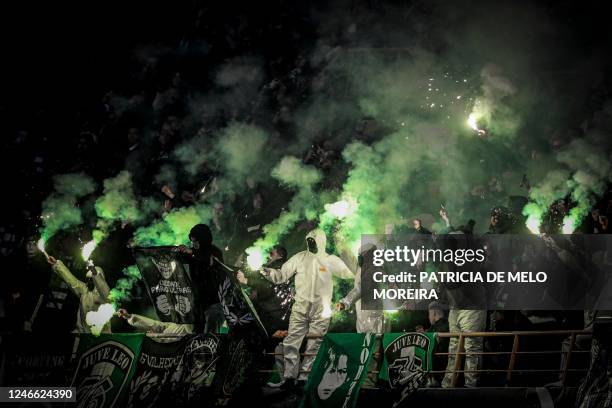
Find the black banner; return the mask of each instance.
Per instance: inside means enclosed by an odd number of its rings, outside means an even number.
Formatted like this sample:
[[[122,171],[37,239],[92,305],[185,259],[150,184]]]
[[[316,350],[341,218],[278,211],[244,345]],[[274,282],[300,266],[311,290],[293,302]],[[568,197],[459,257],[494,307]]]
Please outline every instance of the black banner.
[[[151,247],[149,248],[134,248],[134,256],[145,283],[148,292],[160,321],[182,324],[192,324],[196,321],[194,294],[191,281],[184,265],[178,258],[178,253],[174,247]]]
[[[181,362],[174,375],[170,380],[170,393],[173,397],[173,406],[179,406],[193,405],[199,401],[206,401],[210,399],[212,391],[211,385],[219,357],[219,347],[221,340],[221,336],[212,333],[208,333],[203,335],[196,335],[189,338],[185,345]]]
[[[2,384],[13,386],[65,386],[69,381],[70,358],[75,338],[72,334],[57,335],[41,337],[33,334],[16,334],[8,336],[2,336],[1,340],[2,348],[2,366],[0,370],[2,380]]]
[[[141,352],[134,374],[131,379],[127,407],[132,408],[140,407],[145,408],[151,408],[157,406],[163,406],[172,405],[174,399],[168,391],[170,387],[170,379],[176,376],[176,372],[181,363],[187,340],[183,338],[181,340],[168,343],[161,343],[146,336],[143,340]]]
[[[242,288],[236,277],[237,273],[214,257],[215,265],[219,273],[220,279],[218,287],[218,294],[221,306],[222,306],[225,318],[230,327],[244,327],[252,323],[266,339],[268,334],[251,300]]]

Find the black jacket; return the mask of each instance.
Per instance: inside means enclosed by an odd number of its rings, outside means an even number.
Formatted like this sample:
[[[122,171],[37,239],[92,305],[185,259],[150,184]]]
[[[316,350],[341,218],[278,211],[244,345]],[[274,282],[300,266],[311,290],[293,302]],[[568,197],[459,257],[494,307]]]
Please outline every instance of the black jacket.
[[[292,282],[275,285],[267,280],[259,274],[254,274],[248,277],[248,285],[252,288],[251,297],[255,307],[270,336],[277,330],[287,330],[290,310],[293,303],[293,291]],[[280,269],[285,260],[277,260],[265,266],[270,268]]]

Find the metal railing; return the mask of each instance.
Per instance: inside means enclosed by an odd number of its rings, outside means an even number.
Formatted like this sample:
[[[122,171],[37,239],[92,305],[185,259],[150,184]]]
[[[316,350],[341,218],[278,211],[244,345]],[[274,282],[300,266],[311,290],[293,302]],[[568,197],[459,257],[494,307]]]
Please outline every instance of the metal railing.
[[[588,369],[579,369],[570,368],[572,355],[590,353],[590,350],[576,350],[576,337],[580,335],[592,337],[592,332],[583,330],[556,330],[552,331],[524,331],[502,332],[472,332],[436,333],[439,338],[457,338],[457,348],[453,353],[445,352],[435,352],[433,356],[447,356],[454,355],[455,363],[452,370],[429,371],[432,374],[452,374],[451,386],[456,388],[460,373],[506,373],[506,387],[510,387],[511,381],[514,373],[560,373],[560,385],[566,385],[569,372],[586,372]],[[465,352],[465,339],[474,337],[493,338],[513,337],[512,347],[510,351],[502,351],[488,352],[484,351],[470,352]],[[534,336],[553,336],[569,338],[569,345],[566,351],[562,349],[560,341],[557,350],[519,351],[521,338]],[[516,364],[520,355],[547,355],[562,355],[567,354],[565,359],[560,359],[559,363],[563,362],[563,366],[559,365],[559,368],[552,369],[517,369]],[[509,356],[508,368],[500,369],[485,369],[468,370],[462,369],[463,357],[468,355],[491,356]],[[278,372],[278,370],[259,370],[263,373],[271,373]],[[317,354],[311,353],[300,353],[301,356],[312,356]],[[380,359],[380,351],[373,354],[374,358]],[[379,370],[370,370],[369,373],[378,374]],[[282,353],[266,353],[270,355],[282,355]],[[321,336],[307,336],[307,338],[318,338]],[[311,371],[299,371],[304,374]],[[381,334],[376,336],[380,338]]]
[[[523,331],[501,332],[474,332],[436,333],[439,338],[457,338],[457,349],[453,353],[445,352],[434,352],[433,356],[446,356],[455,355],[455,364],[452,370],[448,369],[428,372],[432,374],[452,374],[451,387],[456,387],[460,373],[506,373],[506,387],[510,387],[511,381],[514,373],[560,373],[560,385],[566,385],[569,372],[586,372],[588,369],[570,368],[573,355],[590,353],[590,350],[576,350],[576,336],[592,336],[592,332],[584,330],[553,330],[549,331]],[[494,338],[512,337],[513,339],[511,351],[501,351],[489,352],[485,351],[465,352],[465,339],[473,337]],[[559,347],[555,350],[519,351],[519,346],[521,342],[521,338],[535,336],[552,336],[569,338],[569,343],[567,351],[563,350],[559,341]],[[540,355],[556,355],[568,354],[563,361],[563,365],[558,368],[544,369],[537,368],[531,369],[516,369],[516,364],[519,356]],[[469,355],[490,356],[509,356],[508,367],[503,369],[493,369],[481,368],[474,370],[461,369],[464,357]],[[147,333],[145,336],[159,339],[182,338],[184,334],[173,334]],[[259,372],[269,374],[279,372],[275,369],[269,370],[259,370]],[[381,353],[378,351],[372,354],[377,360],[381,361]],[[316,353],[300,353],[300,356],[316,356]],[[321,338],[321,336],[307,334],[306,338]],[[265,354],[276,356],[284,354],[270,352]],[[378,374],[379,370],[368,370],[372,374]],[[309,374],[311,370],[302,370],[299,372]],[[72,352],[76,354],[76,344]],[[382,334],[377,334],[377,338],[381,338]]]
[[[562,385],[566,384],[568,372],[572,371],[577,372],[583,372],[587,369],[569,369],[572,354],[583,353],[589,353],[589,351],[574,350],[576,343],[576,335],[592,336],[592,332],[583,330],[556,330],[554,331],[524,331],[502,332],[470,332],[448,333],[438,333],[439,337],[458,338],[458,343],[456,352],[452,353],[434,353],[434,355],[447,355],[454,354],[455,360],[454,370],[432,371],[432,373],[453,373],[452,383],[451,381],[452,388],[456,386],[458,381],[459,373],[474,372],[485,373],[502,372],[506,372],[506,385],[508,386],[511,382],[513,373],[518,372],[546,372],[553,373],[557,372],[561,375],[560,380]],[[519,346],[521,337],[529,337],[531,336],[565,336],[570,338],[568,350],[564,351],[561,347],[555,350],[529,351],[519,351]],[[499,337],[513,337],[513,342],[511,351],[486,352],[465,352],[465,339],[472,337],[490,338]],[[561,356],[566,353],[567,355],[563,362],[563,366],[555,369],[515,369],[518,356],[523,355],[541,355],[543,354],[557,354]],[[462,357],[469,355],[510,355],[507,369],[493,369],[461,370],[462,362]]]

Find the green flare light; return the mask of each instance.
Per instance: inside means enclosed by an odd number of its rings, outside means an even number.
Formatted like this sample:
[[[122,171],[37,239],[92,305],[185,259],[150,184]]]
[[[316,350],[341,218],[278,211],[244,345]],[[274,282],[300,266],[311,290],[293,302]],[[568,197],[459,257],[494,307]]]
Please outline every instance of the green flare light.
[[[45,247],[45,242],[44,238],[41,237],[38,241],[37,244],[37,248],[42,252],[46,254]]]
[[[485,134],[484,130],[479,128],[478,125],[478,121],[477,114],[473,112],[472,114],[471,112],[467,120],[467,125],[474,130],[479,134]]]
[[[571,234],[574,232],[575,228],[575,221],[573,217],[571,216],[567,216],[563,218],[563,223],[562,230],[563,234]]]
[[[261,248],[255,247],[251,247],[246,250],[247,256],[247,264],[251,270],[259,270],[264,263],[264,252]]]
[[[523,209],[522,214],[527,216],[526,225],[530,232],[534,234],[539,234],[543,215],[544,215],[544,211],[538,204],[531,202],[526,205]]]
[[[526,221],[526,225],[530,232],[534,234],[538,234],[540,233],[540,229],[541,221],[538,217],[534,216],[529,216]]]
[[[355,204],[354,200],[348,201],[350,200],[341,200],[331,204],[326,204],[324,207],[326,211],[336,218],[339,219],[345,218],[350,212],[354,211]]]
[[[82,249],[82,257],[84,261],[88,261],[90,257],[97,245],[97,243],[95,240],[91,240],[84,245]]]

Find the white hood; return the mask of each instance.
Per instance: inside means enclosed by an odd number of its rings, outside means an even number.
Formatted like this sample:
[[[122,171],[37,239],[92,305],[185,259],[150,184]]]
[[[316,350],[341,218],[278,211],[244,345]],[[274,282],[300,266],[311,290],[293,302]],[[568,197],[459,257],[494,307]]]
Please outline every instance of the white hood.
[[[317,255],[327,255],[326,250],[326,236],[324,231],[320,229],[314,229],[307,234],[305,238],[305,242],[309,238],[313,238],[317,245]]]
[[[326,237],[324,231],[320,229],[316,229],[309,232],[304,239],[313,238],[317,245],[317,253],[313,254],[307,249],[294,255],[283,265],[281,269],[272,271],[268,278],[275,283],[281,283],[287,281],[295,275],[296,302],[302,301],[320,303],[329,307],[331,303],[333,290],[333,274],[345,279],[353,278],[353,274],[340,258],[334,255],[330,255],[325,252],[326,244]]]

